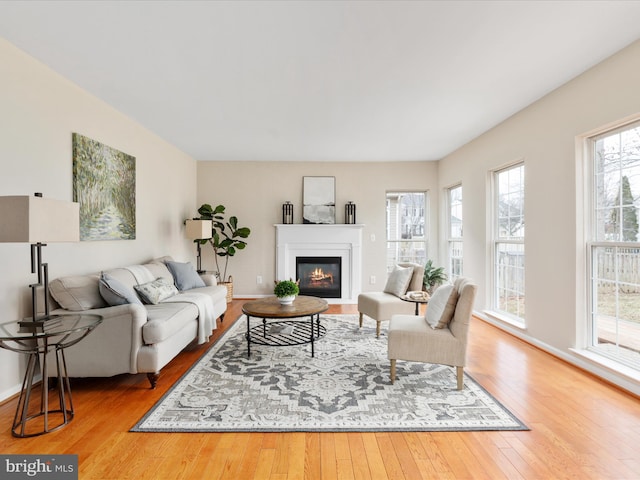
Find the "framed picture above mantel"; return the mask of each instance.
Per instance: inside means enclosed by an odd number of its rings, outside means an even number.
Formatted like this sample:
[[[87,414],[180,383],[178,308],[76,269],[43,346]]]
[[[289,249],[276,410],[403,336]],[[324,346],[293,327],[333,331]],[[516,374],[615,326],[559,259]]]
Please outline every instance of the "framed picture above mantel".
[[[305,176],[303,179],[303,224],[335,224],[336,220],[335,197],[336,199],[335,181],[335,177],[323,176]]]

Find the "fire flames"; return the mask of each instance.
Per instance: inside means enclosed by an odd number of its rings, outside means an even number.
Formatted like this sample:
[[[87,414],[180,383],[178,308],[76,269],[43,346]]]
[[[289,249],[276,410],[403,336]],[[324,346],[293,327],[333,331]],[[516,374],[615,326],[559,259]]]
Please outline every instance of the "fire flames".
[[[329,273],[325,273],[322,268],[315,268],[308,276],[308,283],[312,286],[325,285],[327,284],[332,285],[334,280],[333,278],[333,274]]]

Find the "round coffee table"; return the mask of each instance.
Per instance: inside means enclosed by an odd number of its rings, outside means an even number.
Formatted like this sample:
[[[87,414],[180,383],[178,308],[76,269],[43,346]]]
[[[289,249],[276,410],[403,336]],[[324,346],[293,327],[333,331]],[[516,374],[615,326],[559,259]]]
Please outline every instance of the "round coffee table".
[[[278,298],[274,296],[248,302],[243,305],[242,311],[247,317],[247,330],[246,334],[248,358],[251,353],[251,343],[270,346],[289,346],[311,343],[311,355],[314,356],[314,342],[326,334],[326,328],[320,324],[320,314],[328,309],[328,303],[324,299],[308,296],[297,296],[292,305],[281,305]],[[262,318],[262,324],[250,327],[251,317]],[[308,321],[290,319],[308,317]]]

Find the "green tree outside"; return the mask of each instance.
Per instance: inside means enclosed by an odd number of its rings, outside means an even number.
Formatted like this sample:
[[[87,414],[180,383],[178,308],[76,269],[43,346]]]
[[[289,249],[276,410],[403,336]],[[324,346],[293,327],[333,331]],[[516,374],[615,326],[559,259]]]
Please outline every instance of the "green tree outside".
[[[627,176],[623,176],[621,182],[621,187],[614,203],[615,207],[611,214],[611,220],[614,230],[617,234],[622,233],[622,241],[637,242],[639,228],[637,212],[629,180]],[[622,215],[622,222],[619,216]]]

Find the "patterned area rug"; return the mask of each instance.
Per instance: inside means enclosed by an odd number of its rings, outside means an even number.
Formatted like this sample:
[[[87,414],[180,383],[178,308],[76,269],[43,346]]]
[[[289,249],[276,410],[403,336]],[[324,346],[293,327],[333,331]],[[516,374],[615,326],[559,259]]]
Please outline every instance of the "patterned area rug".
[[[327,335],[315,342],[315,358],[311,357],[310,345],[279,347],[252,345],[251,357],[247,359],[246,330],[246,317],[241,317],[131,430],[139,432],[211,432],[354,431],[444,431],[527,430],[526,426],[466,374],[463,391],[456,390],[455,368],[445,366],[398,361],[396,383],[391,385],[389,375],[389,361],[386,356],[386,337],[375,338],[375,328],[365,327],[359,329],[356,315],[323,315],[322,323],[327,329]]]

